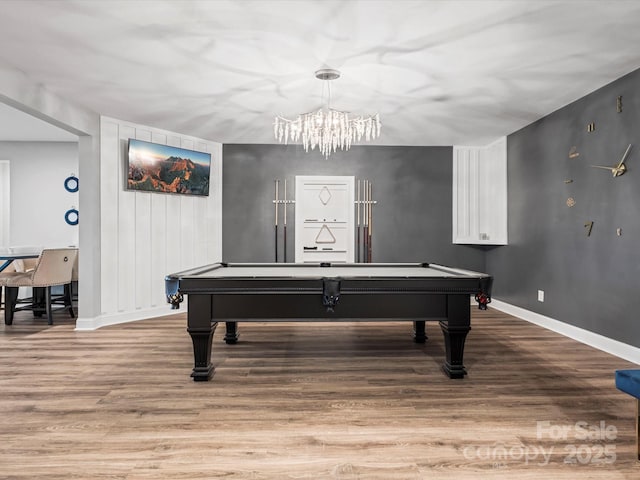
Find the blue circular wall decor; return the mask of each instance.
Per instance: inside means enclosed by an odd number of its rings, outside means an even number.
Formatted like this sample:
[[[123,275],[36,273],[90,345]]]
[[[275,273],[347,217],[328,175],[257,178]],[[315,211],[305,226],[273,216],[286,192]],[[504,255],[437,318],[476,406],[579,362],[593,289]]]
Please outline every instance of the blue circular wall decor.
[[[73,208],[68,210],[65,214],[65,219],[66,223],[73,226],[73,225],[77,225],[79,221],[79,213],[77,209]]]
[[[73,193],[78,191],[79,189],[79,180],[76,176],[72,175],[66,178],[64,182],[64,188],[69,192]]]

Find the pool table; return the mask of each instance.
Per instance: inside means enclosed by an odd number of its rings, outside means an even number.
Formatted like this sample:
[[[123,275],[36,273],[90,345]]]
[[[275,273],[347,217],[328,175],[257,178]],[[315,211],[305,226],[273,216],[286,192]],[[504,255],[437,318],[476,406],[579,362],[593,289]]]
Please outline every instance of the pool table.
[[[314,321],[340,322],[345,321],[412,321],[415,342],[425,342],[425,321],[438,321],[444,335],[446,355],[442,369],[451,378],[463,378],[466,372],[463,362],[464,343],[470,327],[470,296],[474,296],[480,308],[484,310],[491,299],[492,276],[486,274],[429,263],[384,264],[379,263],[341,264],[263,263],[217,263],[165,276],[167,301],[178,309],[186,293],[188,297],[188,332],[192,338],[195,364],[191,375],[195,381],[208,381],[215,371],[211,361],[213,335],[219,322],[226,322],[225,342],[232,345],[238,341],[237,322]]]

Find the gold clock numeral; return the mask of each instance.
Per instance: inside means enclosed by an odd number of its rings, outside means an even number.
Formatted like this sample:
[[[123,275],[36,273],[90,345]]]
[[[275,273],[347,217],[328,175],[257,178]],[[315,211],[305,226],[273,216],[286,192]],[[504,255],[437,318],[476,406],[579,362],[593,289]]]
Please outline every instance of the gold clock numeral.
[[[575,206],[576,203],[574,198],[573,197],[569,197],[566,201],[566,205],[569,207],[571,207]]]
[[[592,229],[594,222],[592,221],[590,221],[586,223],[585,222],[584,226],[587,230],[587,236],[590,236],[591,234]]]
[[[618,96],[617,99],[616,103],[616,107],[617,113],[621,113],[623,108],[622,101],[622,96]]]
[[[587,126],[587,132],[591,132],[595,131],[595,122],[590,122]]]
[[[617,228],[616,231],[617,236],[621,236],[622,234],[622,230],[621,228]]]
[[[580,155],[578,151],[576,146],[572,146],[569,152],[568,157],[571,159],[578,157]]]

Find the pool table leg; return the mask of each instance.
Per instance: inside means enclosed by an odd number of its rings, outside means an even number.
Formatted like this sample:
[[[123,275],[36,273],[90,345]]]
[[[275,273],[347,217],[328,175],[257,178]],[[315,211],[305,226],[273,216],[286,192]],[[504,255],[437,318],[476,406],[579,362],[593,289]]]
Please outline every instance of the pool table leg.
[[[226,332],[224,337],[224,341],[228,344],[236,344],[239,338],[237,327],[237,322],[226,322]]]
[[[188,318],[188,326],[187,330],[192,339],[194,356],[194,367],[191,376],[195,381],[208,381],[212,376],[215,370],[211,362],[212,346],[212,339],[218,323],[212,321],[211,308],[211,298],[207,295],[189,295]]]
[[[413,338],[416,343],[424,343],[428,338],[426,334],[426,327],[425,329],[426,321],[414,321],[414,331]]]
[[[466,337],[471,328],[470,325],[470,304],[468,295],[448,295],[447,321],[439,321],[444,336],[446,357],[443,365],[443,369],[450,378],[463,378],[467,373],[463,363],[464,348]]]
[[[463,363],[464,342],[471,327],[457,326],[452,326],[441,320],[440,325],[444,335],[446,355],[445,362],[443,365],[443,369],[450,378],[463,378],[467,373]]]

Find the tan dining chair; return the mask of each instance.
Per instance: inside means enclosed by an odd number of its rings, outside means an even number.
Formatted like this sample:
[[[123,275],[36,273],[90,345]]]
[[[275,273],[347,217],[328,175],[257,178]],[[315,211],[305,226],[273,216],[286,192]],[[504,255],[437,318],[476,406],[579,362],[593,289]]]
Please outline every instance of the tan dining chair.
[[[6,272],[14,271],[19,272],[29,272],[34,270],[38,257],[44,247],[40,246],[24,245],[20,245],[18,246],[12,246],[8,247],[9,252],[15,254],[35,254],[34,258],[16,259],[3,271]],[[30,303],[33,294],[31,288],[25,287],[19,289],[18,296],[18,303]]]
[[[63,286],[71,284],[74,264],[77,256],[77,248],[59,248],[55,249],[44,249],[38,258],[33,270],[26,272],[0,272],[0,286],[5,286],[5,325],[12,325],[14,313],[23,310],[32,310],[36,316],[46,313],[49,326],[53,323],[52,313],[51,286]],[[32,302],[25,306],[17,307],[18,293],[19,287],[33,287]],[[70,317],[76,317],[70,297],[61,309],[68,309]],[[37,297],[43,297],[41,300]]]
[[[77,301],[78,297],[77,290],[78,274],[79,254],[79,250],[74,262],[72,272],[72,276],[71,283],[64,285],[64,289],[62,295],[56,295],[52,297],[52,304],[62,304],[68,306],[70,302]],[[74,285],[77,287],[74,289]]]
[[[4,309],[4,306],[3,285],[0,280],[0,309]],[[14,272],[15,268],[12,261],[2,272]],[[7,247],[0,247],[0,255],[5,254],[11,253],[10,249]],[[5,262],[2,260],[0,260],[0,264],[1,263]]]

